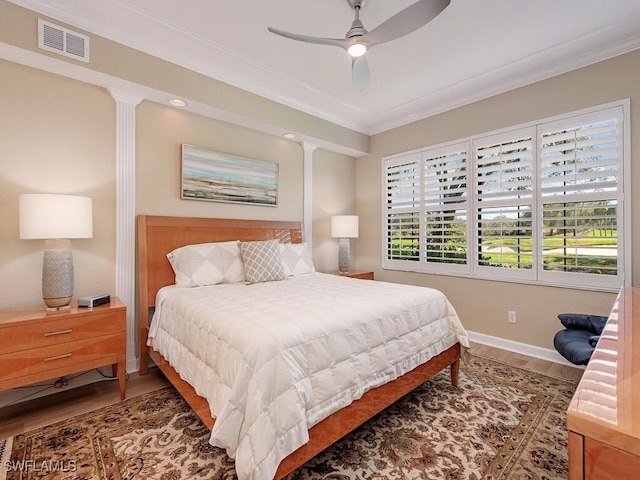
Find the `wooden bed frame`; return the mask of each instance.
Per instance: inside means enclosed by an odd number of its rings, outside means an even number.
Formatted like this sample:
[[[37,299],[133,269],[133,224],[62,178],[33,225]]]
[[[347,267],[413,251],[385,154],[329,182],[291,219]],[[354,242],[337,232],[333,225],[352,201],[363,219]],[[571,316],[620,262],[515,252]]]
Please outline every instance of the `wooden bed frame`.
[[[149,330],[149,309],[154,306],[156,295],[160,288],[174,283],[175,276],[165,255],[178,247],[190,244],[236,240],[247,241],[278,239],[284,243],[302,243],[302,231],[300,222],[220,219],[139,215],[137,219],[138,271],[138,304],[140,323],[140,374],[147,373],[149,356],[211,430],[214,422],[206,399],[198,395],[188,383],[181,379],[179,375],[159,353],[146,346]],[[274,478],[279,479],[292,472],[332,444],[445,368],[450,365],[452,385],[457,386],[461,347],[456,344],[429,361],[391,382],[369,391],[361,398],[317,424],[309,430],[310,441],[282,460]]]

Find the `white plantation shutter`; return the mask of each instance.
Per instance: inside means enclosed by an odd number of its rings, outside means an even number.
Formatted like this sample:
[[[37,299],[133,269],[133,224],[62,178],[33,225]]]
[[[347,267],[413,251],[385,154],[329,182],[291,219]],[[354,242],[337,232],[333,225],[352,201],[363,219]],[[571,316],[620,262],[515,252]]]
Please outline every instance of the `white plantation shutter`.
[[[621,286],[619,271],[622,267],[623,258],[619,242],[619,224],[622,193],[621,175],[623,163],[621,135],[622,107],[547,123],[540,127],[542,226],[543,243],[542,248],[543,276],[547,281],[578,282],[583,285],[606,284],[613,286]]]
[[[385,196],[386,206],[385,237],[386,251],[383,261],[383,266],[390,267],[399,262],[413,262],[418,263],[420,259],[420,243],[421,191],[422,193],[420,154],[414,154],[401,157],[385,162]]]
[[[432,271],[450,271],[464,267],[460,270],[468,273],[468,189],[467,152],[468,144],[465,143],[425,152],[424,167],[425,191],[424,196],[425,218],[425,261]]]
[[[477,266],[479,272],[483,269],[493,269],[486,274],[502,277],[534,279],[535,275],[533,268],[533,253],[535,246],[533,231],[534,173],[534,128],[527,128],[482,138],[474,141],[474,146],[476,165],[475,183],[476,215],[477,222],[476,249],[478,253]]]
[[[584,193],[616,192],[619,169],[619,138],[618,119],[605,117],[605,120],[596,120],[600,115],[589,115],[582,118],[581,117],[545,125],[541,129],[541,188],[543,196],[563,195]]]
[[[386,209],[385,216],[385,239],[386,247],[383,262],[384,267],[418,271],[426,270],[444,272],[451,271],[468,272],[468,204],[467,181],[467,155],[468,141],[461,144],[414,153],[384,160]]]
[[[503,203],[508,200],[530,199],[533,195],[533,133],[531,129],[526,129],[494,137],[487,137],[475,142],[476,148],[476,169],[477,191],[476,197],[480,202],[497,201]]]

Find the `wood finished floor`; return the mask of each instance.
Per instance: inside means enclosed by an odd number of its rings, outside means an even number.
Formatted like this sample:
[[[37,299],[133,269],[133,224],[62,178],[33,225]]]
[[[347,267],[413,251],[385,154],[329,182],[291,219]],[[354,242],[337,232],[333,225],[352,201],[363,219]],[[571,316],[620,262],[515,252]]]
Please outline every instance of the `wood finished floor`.
[[[5,438],[66,419],[89,411],[116,403],[120,401],[117,381],[104,381],[79,387],[0,409],[0,439]],[[502,361],[530,370],[549,375],[577,380],[581,377],[583,370],[479,344],[473,343],[471,351],[476,354]],[[127,399],[136,396],[159,389],[170,384],[156,367],[149,369],[149,374],[141,376],[136,373],[131,375],[127,383]]]
[[[476,343],[472,343],[471,348],[471,352],[478,355],[491,358],[532,371],[555,377],[565,378],[572,380],[579,381],[584,371],[584,368],[575,367],[539,359],[525,355],[500,349],[493,347]]]

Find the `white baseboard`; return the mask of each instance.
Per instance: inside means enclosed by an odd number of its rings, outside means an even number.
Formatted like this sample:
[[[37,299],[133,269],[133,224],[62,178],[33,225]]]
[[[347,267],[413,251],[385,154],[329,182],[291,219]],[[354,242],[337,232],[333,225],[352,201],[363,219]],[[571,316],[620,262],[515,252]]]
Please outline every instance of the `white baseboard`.
[[[502,338],[479,333],[471,331],[467,331],[470,341],[481,344],[486,345],[548,361],[578,368],[584,368],[583,366],[579,366],[572,363],[567,360],[554,349],[549,349],[535,346],[515,341],[507,340]]]
[[[139,359],[140,358],[137,357],[133,358],[128,358],[126,364],[126,369],[127,373],[131,374],[136,373],[139,371]]]

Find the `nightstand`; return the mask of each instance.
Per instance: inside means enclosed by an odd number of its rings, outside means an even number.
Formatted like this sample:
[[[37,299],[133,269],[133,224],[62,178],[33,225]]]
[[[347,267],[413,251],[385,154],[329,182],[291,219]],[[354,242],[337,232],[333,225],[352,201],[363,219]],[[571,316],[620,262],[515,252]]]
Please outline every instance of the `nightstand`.
[[[336,271],[330,272],[332,274],[351,278],[355,278],[369,280],[374,280],[374,271],[363,271],[351,270],[345,274],[340,273]]]
[[[126,306],[116,298],[112,298],[110,303],[92,308],[79,308],[74,302],[69,310],[48,313],[43,306],[0,310],[0,391],[80,372],[111,364],[114,376],[118,376],[121,400],[125,398],[126,375]]]

